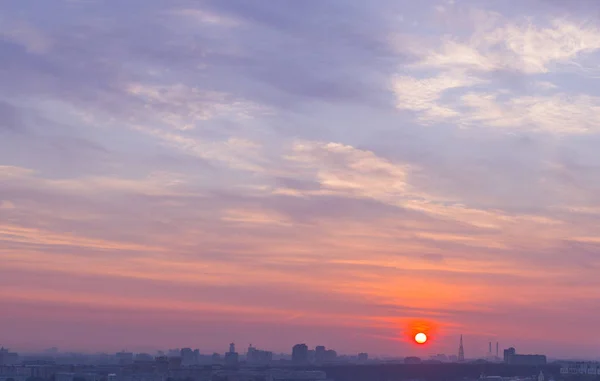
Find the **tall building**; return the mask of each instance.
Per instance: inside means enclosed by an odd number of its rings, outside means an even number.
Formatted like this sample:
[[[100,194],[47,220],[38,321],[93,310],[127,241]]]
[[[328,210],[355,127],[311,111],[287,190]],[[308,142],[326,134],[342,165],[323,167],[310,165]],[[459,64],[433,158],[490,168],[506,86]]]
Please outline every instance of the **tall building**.
[[[328,363],[335,362],[337,358],[337,352],[334,350],[328,349],[330,350],[326,350],[325,355],[325,362]]]
[[[458,361],[460,362],[464,362],[465,358],[464,359],[464,355],[463,338],[461,333],[460,340],[460,341],[458,353]]]
[[[503,352],[503,355],[504,363],[508,364],[511,356],[515,355],[516,353],[516,352],[515,348],[511,347],[507,349],[506,348]]]
[[[292,359],[293,363],[298,364],[307,364],[308,362],[308,348],[306,344],[297,344],[293,346],[292,353]]]
[[[325,346],[324,346],[320,345],[322,346],[317,346],[315,349],[315,362],[318,364],[323,364],[324,361],[325,363],[326,354],[326,350]]]
[[[182,348],[180,352],[180,354],[182,361],[182,366],[190,366],[197,365],[199,358],[198,360],[199,354],[199,350],[195,350],[195,351],[190,348]]]
[[[229,351],[225,355],[225,365],[229,367],[237,367],[239,362],[239,356],[237,352],[235,352],[235,344],[231,343],[229,347]]]

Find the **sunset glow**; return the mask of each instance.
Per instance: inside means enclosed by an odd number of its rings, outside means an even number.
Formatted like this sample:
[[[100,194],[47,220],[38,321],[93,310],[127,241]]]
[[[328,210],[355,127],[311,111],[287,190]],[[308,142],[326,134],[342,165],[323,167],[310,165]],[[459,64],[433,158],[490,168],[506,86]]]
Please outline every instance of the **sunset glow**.
[[[416,356],[457,352],[461,333],[467,356],[487,356],[489,341],[554,358],[575,358],[598,349],[598,338],[588,333],[600,314],[600,78],[600,1],[451,1],[263,0],[23,1],[0,1],[0,346],[16,350],[73,349],[91,353],[197,347],[203,354],[224,353],[231,341],[287,354],[293,344],[322,345],[347,355]]]

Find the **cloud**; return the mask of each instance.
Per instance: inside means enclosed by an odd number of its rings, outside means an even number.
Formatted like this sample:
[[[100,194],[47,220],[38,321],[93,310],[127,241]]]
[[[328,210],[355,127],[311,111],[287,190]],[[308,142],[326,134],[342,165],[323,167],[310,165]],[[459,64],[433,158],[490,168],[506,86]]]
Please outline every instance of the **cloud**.
[[[443,70],[457,69],[470,70],[477,72],[490,72],[506,70],[513,70],[527,74],[545,73],[555,66],[563,64],[569,64],[583,54],[594,52],[600,48],[598,41],[600,30],[592,24],[584,24],[564,19],[554,19],[549,21],[547,26],[540,27],[528,19],[517,21],[502,20],[504,25],[500,26],[500,19],[496,19],[493,27],[487,25],[466,39],[462,40],[450,37],[443,39],[439,45],[432,49],[424,48],[416,53],[423,58],[414,66],[421,67],[431,67]]]
[[[500,100],[498,96],[491,94],[468,93],[462,97],[463,105],[470,109],[461,121],[466,124],[472,125],[483,124],[494,127],[517,128],[526,128],[557,133],[583,133],[596,132],[600,121],[597,116],[600,109],[600,98],[585,95],[573,96],[558,95],[547,97],[524,96]]]
[[[398,109],[414,111],[418,112],[418,119],[424,123],[428,123],[442,121],[458,116],[459,112],[450,107],[443,105],[440,101],[446,91],[454,89],[470,87],[484,81],[473,77],[469,77],[464,74],[456,73],[446,73],[436,77],[420,79],[408,76],[400,76],[395,78],[393,82],[393,90],[396,96]]]
[[[515,73],[522,77],[546,74],[553,72],[572,72],[567,66],[581,68],[580,59],[600,49],[600,30],[593,24],[564,19],[549,19],[544,27],[536,24],[533,19],[506,19],[495,13],[482,16],[478,13],[471,13],[464,17],[474,22],[470,37],[447,36],[437,43],[426,43],[410,47],[420,60],[410,66],[410,71],[392,79],[398,109],[415,111],[417,120],[423,124],[440,123],[454,123],[464,127],[497,127],[543,131],[562,134],[573,133],[589,133],[595,131],[597,124],[595,111],[600,105],[596,96],[588,94],[569,94],[552,82],[538,80],[534,83],[538,90],[554,90],[554,95],[523,94],[523,88],[516,88],[508,82],[501,82],[505,73]],[[433,77],[426,73],[436,69],[440,73]],[[443,96],[451,91],[453,96]]]
[[[324,190],[335,193],[340,192],[361,197],[366,197],[388,202],[395,197],[401,196],[406,190],[407,166],[398,165],[378,157],[374,153],[338,143],[298,142],[293,145],[293,153],[287,156],[288,160],[296,163],[310,171],[315,170],[315,175]]]
[[[232,97],[224,93],[205,91],[180,84],[165,86],[151,86],[137,83],[133,83],[127,86],[127,92],[137,98],[143,105],[140,112],[145,114],[150,113],[154,119],[158,119],[161,123],[178,130],[187,130],[196,128],[197,124],[210,119],[228,117],[238,121],[256,116],[261,113],[266,114],[267,110],[263,107],[247,101],[231,99]]]

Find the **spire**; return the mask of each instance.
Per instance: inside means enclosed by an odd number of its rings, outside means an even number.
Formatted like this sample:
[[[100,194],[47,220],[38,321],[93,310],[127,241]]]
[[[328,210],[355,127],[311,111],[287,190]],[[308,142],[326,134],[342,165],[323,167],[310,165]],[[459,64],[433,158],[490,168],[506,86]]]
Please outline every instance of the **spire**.
[[[463,340],[462,333],[460,337],[460,342],[458,354],[458,360],[459,362],[463,362],[464,360],[464,355]]]

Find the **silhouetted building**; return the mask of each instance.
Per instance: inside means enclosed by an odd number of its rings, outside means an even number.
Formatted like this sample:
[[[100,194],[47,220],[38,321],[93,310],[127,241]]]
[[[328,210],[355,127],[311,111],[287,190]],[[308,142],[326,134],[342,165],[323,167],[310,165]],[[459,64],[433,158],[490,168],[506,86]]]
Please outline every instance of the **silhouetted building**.
[[[504,363],[508,364],[509,362],[509,358],[514,355],[516,354],[516,352],[515,348],[511,347],[507,349],[506,348],[503,352],[503,355]]]
[[[3,347],[1,348],[0,349],[0,365],[14,365],[18,363],[19,361],[19,357],[18,353],[14,352],[11,352],[7,349]]]
[[[305,370],[293,370],[277,369],[273,369],[268,371],[266,379],[268,381],[328,381],[326,373],[322,371],[312,370],[309,371]]]
[[[314,363],[316,362],[315,358],[316,354],[315,355],[315,350],[308,349],[308,362],[310,363]]]
[[[404,363],[407,364],[421,364],[422,362],[422,361],[419,357],[415,357],[411,356],[412,357],[407,357],[404,359]]]
[[[437,354],[431,356],[431,360],[442,362],[447,362],[448,360],[448,356],[444,354]],[[455,356],[454,356],[455,358],[457,357]]]
[[[368,360],[368,354],[366,353],[359,353],[358,356],[358,362],[363,363],[367,362]]]
[[[239,363],[239,356],[237,352],[235,352],[235,344],[231,343],[229,347],[229,351],[225,355],[225,365],[228,367],[237,367]]]
[[[143,362],[152,362],[154,361],[154,357],[152,355],[145,353],[139,353],[135,355],[135,361],[136,363]]]
[[[326,350],[325,355],[325,362],[328,363],[335,362],[337,358],[337,352],[334,350],[333,350],[329,349],[331,350]]]
[[[292,350],[292,361],[296,364],[306,364],[309,362],[308,359],[308,348],[306,344],[295,344]]]
[[[247,352],[246,359],[249,364],[258,365],[267,365],[271,363],[273,354],[269,351],[265,351],[257,349],[250,345]]]
[[[182,348],[181,350],[182,366],[190,366],[197,365],[199,360],[199,350],[193,350],[190,348]]]
[[[511,348],[504,350],[504,363],[511,365],[543,365],[547,364],[547,359],[545,355],[531,354],[517,354],[515,348],[511,347]]]
[[[324,360],[325,362],[326,354],[326,350],[325,346],[324,346],[320,345],[322,346],[317,346],[315,349],[315,362],[318,364],[323,364]]]
[[[130,352],[123,351],[121,352],[116,353],[117,362],[121,365],[129,365],[133,364],[134,360],[134,354]]]

